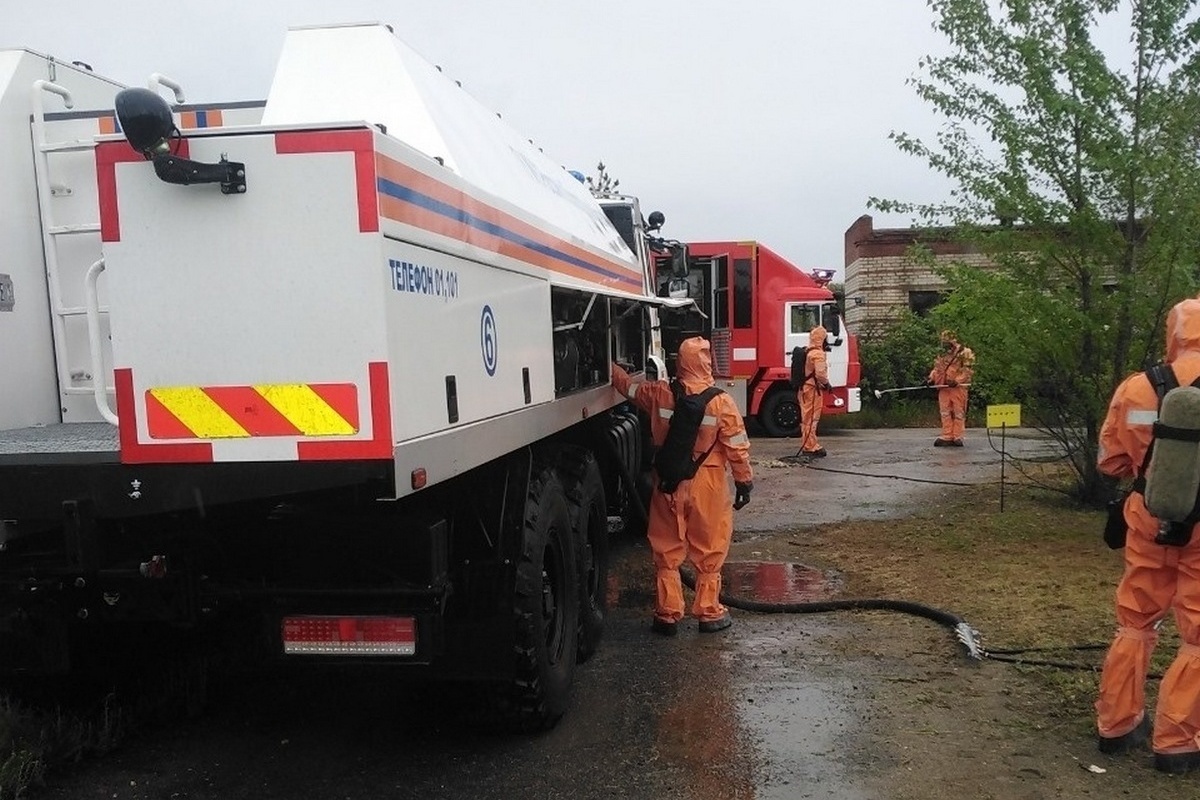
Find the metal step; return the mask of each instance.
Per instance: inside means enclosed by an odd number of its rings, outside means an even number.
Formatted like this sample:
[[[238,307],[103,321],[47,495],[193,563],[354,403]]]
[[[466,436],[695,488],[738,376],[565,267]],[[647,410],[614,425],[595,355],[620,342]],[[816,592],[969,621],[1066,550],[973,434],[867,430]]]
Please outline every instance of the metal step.
[[[63,394],[72,395],[93,395],[95,391],[93,387],[89,386],[75,386],[65,387],[61,389]],[[116,390],[114,386],[106,386],[105,389],[108,394],[114,394]]]
[[[86,223],[82,224],[57,226],[48,227],[47,230],[49,234],[57,236],[64,235],[71,235],[93,233],[98,233],[101,229],[100,223]]]
[[[56,309],[55,313],[62,317],[84,316],[88,313],[86,307],[64,307]],[[104,308],[100,308],[101,313],[106,313],[108,309]]]
[[[70,141],[46,143],[39,145],[39,150],[44,153],[63,152],[81,152],[95,149],[96,142],[89,140],[72,140]]]

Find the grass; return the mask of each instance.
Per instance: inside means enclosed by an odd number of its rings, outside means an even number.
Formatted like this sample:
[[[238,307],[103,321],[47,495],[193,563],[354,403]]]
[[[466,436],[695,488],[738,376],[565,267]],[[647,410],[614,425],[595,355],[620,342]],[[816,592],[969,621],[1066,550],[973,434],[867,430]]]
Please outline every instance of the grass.
[[[206,675],[200,662],[181,648],[156,660],[148,658],[130,662],[118,677],[65,684],[48,679],[0,696],[0,800],[22,800],[51,773],[88,758],[112,751],[134,730],[196,713]]]
[[[945,504],[927,507],[915,518],[873,524],[875,531],[856,530],[853,524],[830,526],[815,533],[827,557],[837,561],[855,554],[855,569],[850,579],[861,591],[898,593],[940,607],[950,607],[998,640],[1015,645],[1040,646],[1106,638],[1111,632],[1112,594],[1120,569],[1120,555],[1107,550],[1099,540],[1102,514],[1068,507],[1058,499],[1043,496],[1033,499],[1026,490],[1006,497],[1006,510],[1001,514],[996,489],[969,489]]]
[[[0,700],[0,800],[12,800],[23,797],[28,787],[41,781],[46,768],[47,747],[46,742],[51,726],[43,724],[38,715],[21,708],[7,700]]]
[[[20,800],[28,795],[29,789],[41,783],[49,770],[79,761],[89,755],[108,752],[116,746],[122,736],[124,711],[117,706],[113,695],[106,695],[96,708],[86,713],[71,712],[58,707],[42,710],[20,704],[8,698],[0,699],[0,800]]]
[[[882,399],[864,396],[861,411],[851,414],[823,414],[820,421],[820,430],[833,429],[923,428],[940,428],[940,418],[936,397],[891,399],[886,396]],[[969,405],[967,413],[967,427],[983,427],[985,422],[986,408]]]

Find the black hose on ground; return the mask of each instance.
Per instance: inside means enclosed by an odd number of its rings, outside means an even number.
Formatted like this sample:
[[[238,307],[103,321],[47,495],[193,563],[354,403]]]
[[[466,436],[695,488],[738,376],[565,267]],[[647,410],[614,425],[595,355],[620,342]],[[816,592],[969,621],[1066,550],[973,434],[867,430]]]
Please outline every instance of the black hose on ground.
[[[720,601],[734,608],[761,613],[819,613],[850,610],[880,610],[901,612],[929,619],[953,630],[957,639],[965,648],[969,657],[979,661],[986,655],[978,643],[978,633],[962,618],[949,612],[914,602],[876,598],[854,599],[787,603],[755,601],[737,597],[722,592]],[[695,590],[695,577],[687,571],[680,570],[683,581],[690,589]]]
[[[991,651],[984,649],[978,641],[978,633],[965,620],[950,612],[913,602],[876,598],[784,603],[770,603],[741,598],[722,592],[721,601],[730,607],[761,613],[818,613],[853,610],[879,610],[905,613],[928,619],[953,630],[957,639],[965,648],[969,657],[978,660],[986,659],[1027,666],[1042,666],[1079,671],[1099,671],[1099,666],[1045,659],[1033,659],[1022,657],[1022,653],[1105,649],[1108,645],[1090,644],[1059,647],[1002,649]],[[683,581],[689,589],[695,590],[695,578],[690,572],[680,569]],[[1149,673],[1148,679],[1161,679],[1161,673]]]
[[[858,471],[844,470],[816,465],[812,458],[805,456],[802,451],[794,455],[779,457],[778,461],[803,467],[811,470],[849,475],[859,477],[863,477],[900,480],[917,483],[971,487],[993,485],[993,482],[986,481],[976,482],[965,482],[920,478],[915,478],[908,476],[869,473]]]
[[[1015,648],[995,649],[988,651],[990,655],[1016,655],[1034,652],[1054,652],[1073,651],[1096,650],[1106,650],[1110,645],[1106,643],[1089,643],[1074,645]]]

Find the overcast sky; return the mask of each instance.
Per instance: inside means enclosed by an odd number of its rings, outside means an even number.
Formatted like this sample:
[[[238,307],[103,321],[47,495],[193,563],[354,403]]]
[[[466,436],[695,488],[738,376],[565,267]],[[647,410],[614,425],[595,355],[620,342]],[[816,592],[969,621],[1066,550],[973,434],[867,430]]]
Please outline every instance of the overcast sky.
[[[924,0],[610,0],[595,4],[569,0],[208,0],[204,2],[126,2],[5,0],[0,7],[0,47],[25,47],[66,61],[87,61],[97,72],[130,85],[144,85],[148,74],[158,71],[182,83],[189,102],[265,99],[288,25],[370,21],[387,22],[408,43],[565,166],[592,175],[601,159],[624,191],[640,196],[644,211],[662,210],[668,219],[664,234],[684,240],[760,240],[804,268],[843,268],[843,233],[867,208],[868,196],[918,200],[943,200],[946,184],[920,161],[900,153],[887,137],[892,129],[930,136],[937,122],[906,84],[920,57],[943,48]],[[909,219],[875,214],[876,227],[907,226]]]

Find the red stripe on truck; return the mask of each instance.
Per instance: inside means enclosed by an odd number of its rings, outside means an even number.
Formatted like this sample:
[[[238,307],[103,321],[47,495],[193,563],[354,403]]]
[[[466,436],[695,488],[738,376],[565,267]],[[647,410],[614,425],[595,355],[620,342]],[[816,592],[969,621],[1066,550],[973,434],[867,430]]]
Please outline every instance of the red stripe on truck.
[[[358,395],[357,387],[353,384],[307,384],[309,388],[333,409],[340,417],[348,422],[356,431],[360,429],[359,418]]]
[[[347,460],[392,459],[393,451],[388,363],[384,362],[370,362],[369,367],[369,385],[372,425],[372,438],[368,440],[319,442],[315,441],[301,441],[297,443],[299,460]]]
[[[218,386],[216,387],[203,387],[203,392],[210,398],[252,437],[271,436],[296,436],[303,435],[301,431],[251,386]],[[195,433],[189,433],[187,438],[196,438]]]
[[[360,130],[279,132],[275,134],[276,150],[280,154],[338,152],[354,152],[355,161],[356,183],[360,232],[379,232],[379,219],[376,184],[374,137],[370,130]]]
[[[152,438],[175,439],[196,439],[194,433],[168,409],[150,392],[145,392],[147,426]]]
[[[138,424],[132,373],[130,368],[114,369],[117,408],[119,420],[118,434],[122,464],[181,462],[192,463],[213,461],[212,445],[206,442],[194,442],[174,444],[159,443],[141,444],[138,440]]]
[[[137,152],[124,140],[100,142],[95,151],[99,208],[100,212],[101,238],[102,242],[113,242],[120,241],[120,224],[115,169],[115,164],[146,161],[143,155]],[[176,148],[176,154],[185,158],[189,157],[188,141],[180,138],[171,145]],[[152,165],[147,164],[145,169],[153,169]]]

